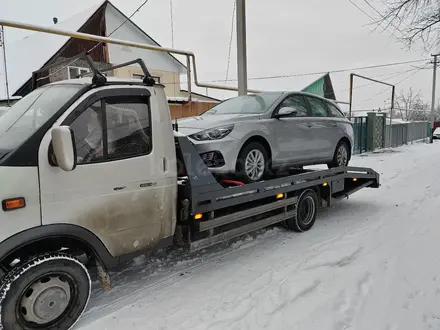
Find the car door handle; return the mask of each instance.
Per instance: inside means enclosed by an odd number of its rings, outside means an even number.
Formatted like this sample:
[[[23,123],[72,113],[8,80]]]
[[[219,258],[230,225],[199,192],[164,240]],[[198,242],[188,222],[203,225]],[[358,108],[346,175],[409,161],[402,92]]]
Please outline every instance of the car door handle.
[[[310,128],[314,125],[311,123],[306,123],[306,126]]]
[[[339,126],[335,123],[334,123],[330,126],[335,127]]]

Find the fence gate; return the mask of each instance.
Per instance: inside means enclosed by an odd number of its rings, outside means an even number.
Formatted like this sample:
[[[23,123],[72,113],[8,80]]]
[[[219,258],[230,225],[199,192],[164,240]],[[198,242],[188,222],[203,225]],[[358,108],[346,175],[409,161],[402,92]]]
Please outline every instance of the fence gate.
[[[354,154],[360,154],[367,151],[367,117],[356,117],[355,116],[353,125],[355,142],[354,149]]]

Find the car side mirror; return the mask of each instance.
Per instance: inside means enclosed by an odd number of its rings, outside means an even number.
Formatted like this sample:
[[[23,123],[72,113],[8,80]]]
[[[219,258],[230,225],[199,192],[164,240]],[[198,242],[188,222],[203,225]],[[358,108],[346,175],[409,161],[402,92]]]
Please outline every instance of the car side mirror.
[[[56,159],[58,166],[65,171],[71,171],[75,169],[77,164],[76,155],[76,151],[74,139],[74,134],[70,127],[66,126],[62,126],[53,128],[51,132],[53,149]]]
[[[278,112],[276,116],[276,118],[280,118],[290,116],[294,114],[296,115],[298,111],[297,110],[297,109],[290,107],[282,107]]]

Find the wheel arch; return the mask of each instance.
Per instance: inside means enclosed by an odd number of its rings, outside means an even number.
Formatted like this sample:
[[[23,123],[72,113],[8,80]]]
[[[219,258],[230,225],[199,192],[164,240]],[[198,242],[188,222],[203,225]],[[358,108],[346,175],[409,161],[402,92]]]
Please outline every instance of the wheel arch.
[[[344,136],[338,141],[338,145],[341,141],[342,142],[348,143],[347,144],[349,148],[349,160],[351,159],[352,153],[352,149],[353,147],[351,142],[349,138],[345,136]]]
[[[247,138],[243,144],[242,145],[238,153],[239,156],[245,146],[252,142],[257,142],[263,145],[266,149],[268,153],[269,160],[272,160],[272,148],[269,142],[266,138],[261,135],[256,134]]]
[[[76,225],[68,224],[54,224],[35,227],[26,230],[16,234],[7,239],[0,244],[0,264],[22,257],[31,253],[38,253],[49,252],[66,247],[80,250],[96,258],[107,268],[112,268],[118,264],[118,258],[113,257],[109,252],[103,243],[95,234],[84,228]]]

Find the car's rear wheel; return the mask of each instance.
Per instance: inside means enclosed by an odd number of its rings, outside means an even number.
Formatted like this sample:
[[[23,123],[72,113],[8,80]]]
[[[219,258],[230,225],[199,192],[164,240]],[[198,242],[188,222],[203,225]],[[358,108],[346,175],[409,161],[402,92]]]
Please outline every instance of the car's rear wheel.
[[[237,174],[244,182],[249,183],[257,182],[263,179],[265,174],[267,174],[269,165],[268,160],[268,152],[264,146],[257,142],[250,142],[244,146],[239,155],[237,161]]]
[[[343,141],[340,141],[337,146],[335,150],[333,158],[331,163],[328,164],[328,167],[331,168],[343,166],[347,166],[349,162],[350,158],[350,149],[347,142]]]

